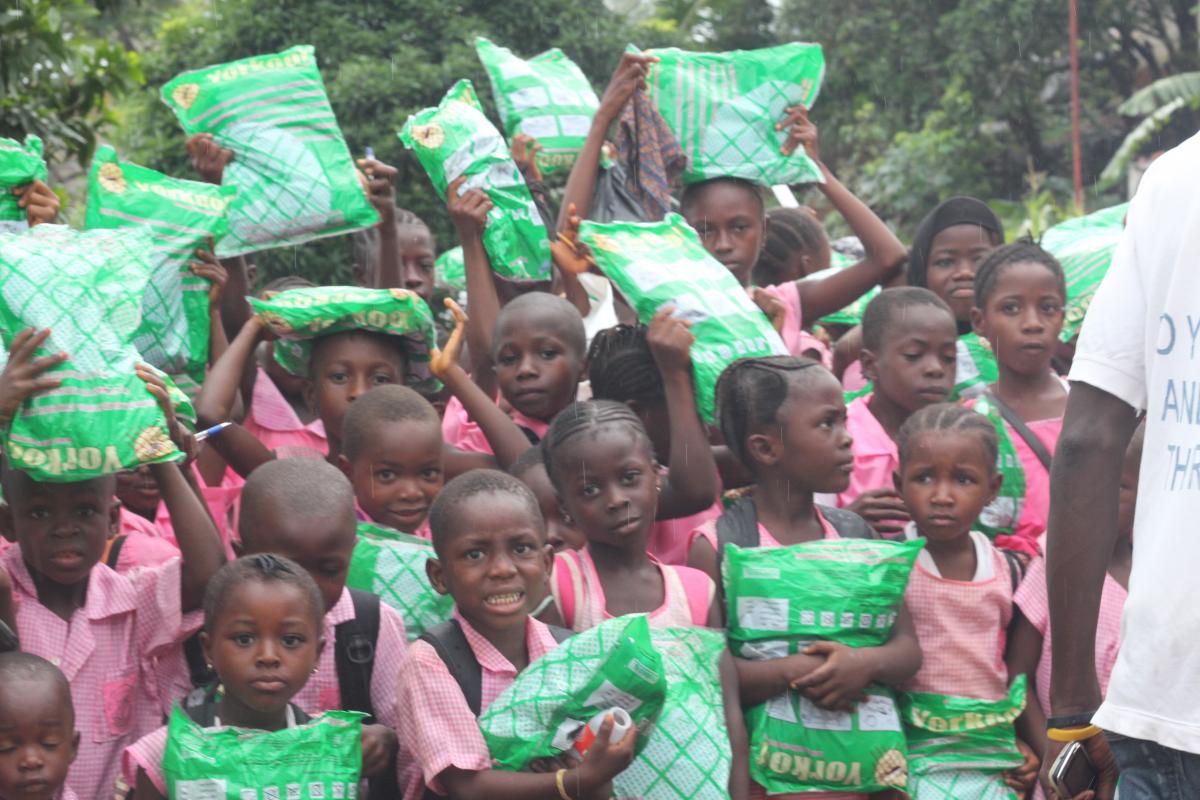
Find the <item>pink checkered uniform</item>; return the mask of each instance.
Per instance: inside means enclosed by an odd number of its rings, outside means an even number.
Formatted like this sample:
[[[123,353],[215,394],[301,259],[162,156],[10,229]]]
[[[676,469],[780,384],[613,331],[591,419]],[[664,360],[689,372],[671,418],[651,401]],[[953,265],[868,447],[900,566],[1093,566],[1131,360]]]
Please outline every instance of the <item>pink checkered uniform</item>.
[[[451,397],[446,406],[442,421],[442,430],[445,443],[465,451],[493,454],[493,450],[482,430],[470,417],[457,397]],[[509,410],[509,415],[517,425],[530,431],[540,440],[549,428],[549,422],[529,417],[514,408]]]

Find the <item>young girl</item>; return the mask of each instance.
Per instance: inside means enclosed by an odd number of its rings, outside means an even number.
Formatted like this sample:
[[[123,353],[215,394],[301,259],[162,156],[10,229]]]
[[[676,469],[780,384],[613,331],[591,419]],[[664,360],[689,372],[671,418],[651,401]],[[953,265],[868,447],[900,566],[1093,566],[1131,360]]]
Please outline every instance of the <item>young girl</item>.
[[[788,357],[742,359],[724,371],[717,386],[721,431],[727,443],[755,476],[755,492],[742,508],[753,513],[758,547],[778,547],[846,535],[869,536],[872,532],[858,516],[834,509],[823,509],[814,504],[813,493],[835,493],[845,489],[853,468],[852,440],[846,429],[846,410],[839,382],[830,372],[811,359]],[[922,658],[908,613],[902,609],[890,640],[882,647],[849,649],[839,644],[819,642],[799,654],[761,661],[737,660],[743,706],[757,705],[793,688],[806,692],[823,708],[840,708],[850,705],[867,684],[875,682],[896,686],[912,677]],[[717,524],[709,522],[693,533],[689,562],[719,580]],[[855,793],[805,792],[805,798],[863,797]]]
[[[224,566],[210,581],[204,597],[204,629],[200,636],[205,656],[220,681],[205,690],[203,698],[189,696],[183,710],[203,725],[211,715],[211,727],[232,727],[271,732],[305,723],[309,717],[290,701],[307,683],[326,644],[322,635],[324,608],[318,586],[303,568],[282,556],[261,554],[242,558]],[[169,795],[161,759],[167,744],[166,726],[145,736],[124,751],[121,766],[124,779],[135,788],[134,800],[161,800]]]
[[[936,404],[918,411],[903,425],[898,438],[900,466],[894,481],[913,520],[905,530],[906,539],[926,538],[926,545],[913,569],[905,599],[925,657],[920,668],[904,686],[906,690],[996,701],[1007,696],[1010,675],[1004,660],[1008,628],[1013,615],[1014,569],[1009,559],[980,532],[973,529],[981,509],[996,496],[1002,480],[996,469],[998,447],[996,433],[987,420],[960,405]],[[1012,788],[1025,792],[1036,778],[1038,760],[1023,744],[1027,762],[1003,778]],[[986,776],[973,777],[974,783],[990,781]]]
[[[588,540],[583,550],[558,553],[550,585],[556,605],[545,617],[552,624],[560,622],[577,631],[593,627],[605,619],[630,613],[649,612],[652,626],[721,626],[713,581],[700,570],[664,565],[647,552],[647,542],[659,508],[675,502],[676,486],[685,476],[677,469],[660,480],[650,440],[637,417],[624,404],[594,400],[574,404],[557,416],[542,444],[546,467],[565,511]]]
[[[1014,527],[1011,535],[997,536],[996,545],[1033,555],[1041,552],[1036,541],[1046,529],[1049,507],[1049,467],[1061,429],[1067,398],[1067,384],[1055,373],[1051,365],[1064,319],[1066,290],[1063,269],[1056,259],[1038,246],[1027,243],[1016,243],[995,249],[979,266],[974,283],[975,308],[970,312],[976,332],[990,343],[999,369],[999,379],[987,389],[982,401],[990,404],[992,420],[1003,418],[1003,431],[1016,452],[1024,478],[1025,490],[1018,519],[1006,521]]]

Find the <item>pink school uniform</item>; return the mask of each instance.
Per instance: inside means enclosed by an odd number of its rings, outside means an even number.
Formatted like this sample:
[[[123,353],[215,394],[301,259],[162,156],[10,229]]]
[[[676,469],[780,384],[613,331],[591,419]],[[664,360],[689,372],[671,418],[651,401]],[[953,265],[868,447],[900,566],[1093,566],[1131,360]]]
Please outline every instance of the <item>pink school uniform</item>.
[[[161,535],[161,531],[155,524],[122,506],[120,510],[118,535],[123,536],[114,569],[120,574],[125,574],[134,568],[159,566],[174,558],[180,557],[180,553],[173,539],[168,540]],[[110,550],[106,550],[104,560],[107,564]],[[114,544],[110,541],[110,549]]]
[[[606,598],[592,559],[586,548],[580,551],[569,550],[556,555],[551,582],[552,596],[566,626],[577,632],[587,630],[612,617],[607,610]],[[703,571],[691,568],[667,565],[650,556],[662,575],[664,584],[664,603],[648,615],[651,627],[703,627],[707,625],[709,613],[715,594],[715,584]]]
[[[997,546],[1036,555],[1041,553],[1037,540],[1046,531],[1050,499],[1050,474],[1025,441],[1006,422],[1006,427],[1024,472],[1026,489],[1021,511],[1014,534],[1010,536],[998,536],[995,541]],[[1059,417],[1025,423],[1046,447],[1053,457],[1061,432],[1063,419]]]
[[[419,796],[420,782],[441,795],[445,792],[437,777],[449,767],[472,771],[491,769],[492,759],[477,722],[458,684],[432,645],[420,640],[412,643],[400,670],[398,700],[400,745],[414,756],[420,774],[415,777],[419,785],[407,787],[406,797]],[[461,616],[456,609],[454,615],[481,669],[481,712],[486,710],[499,694],[511,685],[519,672],[496,648]],[[556,647],[557,643],[547,627],[532,617],[526,620],[526,642],[531,663]]]
[[[894,474],[899,468],[898,448],[871,411],[868,404],[873,393],[853,400],[847,407],[847,429],[853,440],[852,450],[854,458],[854,465],[848,488],[838,495],[838,507],[846,507],[862,494],[871,489],[894,487]]]
[[[135,570],[130,576],[119,575],[100,563],[90,573],[85,606],[75,611],[69,623],[38,603],[37,590],[17,545],[0,555],[0,561],[11,576],[22,648],[57,664],[69,681],[76,714],[76,726],[81,735],[79,753],[68,774],[68,783],[84,798],[111,798],[124,748],[161,725],[152,660],[155,656],[175,647],[200,626],[200,612],[183,614],[181,607],[181,561],[174,560],[159,568]]]
[[[264,370],[260,366],[257,371],[250,410],[243,422],[243,427],[257,438],[269,449],[284,457],[295,455],[292,451],[298,449],[315,451],[318,456],[324,458],[328,451],[328,444],[325,430],[320,418],[306,424],[301,421],[294,410]]]
[[[714,521],[723,513],[724,506],[719,498],[708,509],[686,517],[656,521],[652,529],[647,545],[647,550],[650,555],[664,564],[686,565],[691,532],[700,527],[707,522]]]
[[[763,287],[763,291],[781,301],[785,310],[783,328],[781,335],[788,350],[792,355],[799,356],[808,351],[816,351],[819,361],[827,368],[832,369],[832,353],[827,345],[807,331],[803,329],[803,316],[798,284],[793,280],[780,284]]]
[[[443,436],[445,443],[464,451],[486,453],[494,453],[481,428],[471,419],[457,397],[451,397],[447,403],[442,422]],[[543,438],[550,423],[529,417],[514,409],[509,409],[509,415],[518,426],[534,434],[539,441]]]

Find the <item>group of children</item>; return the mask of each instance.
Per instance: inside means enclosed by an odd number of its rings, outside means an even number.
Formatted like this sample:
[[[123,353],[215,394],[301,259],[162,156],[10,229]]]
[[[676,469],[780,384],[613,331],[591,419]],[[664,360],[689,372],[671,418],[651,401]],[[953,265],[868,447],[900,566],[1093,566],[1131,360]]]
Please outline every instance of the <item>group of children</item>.
[[[570,270],[557,271],[553,285],[522,286],[494,278],[482,237],[492,203],[481,190],[450,191],[449,213],[464,248],[468,309],[429,364],[446,391],[432,396],[408,387],[411,358],[402,339],[366,330],[317,335],[304,376],[280,369],[270,328],[237,297],[217,298],[229,342],[217,349],[195,403],[199,428],[233,422],[207,439],[197,460],[71,483],[40,482],[4,461],[0,617],[16,632],[20,650],[0,656],[0,798],[166,798],[164,718],[179,705],[199,724],[278,732],[333,709],[362,711],[362,789],[373,797],[600,798],[634,758],[632,735],[609,744],[610,718],[587,754],[538,773],[496,770],[476,720],[528,665],[560,644],[559,625],[577,633],[624,614],[647,613],[651,626],[724,628],[727,615],[720,563],[733,516],[761,548],[854,537],[925,540],[891,637],[877,648],[816,641],[799,653],[769,660],[722,659],[726,725],[734,756],[729,795],[752,797],[743,709],[795,690],[825,709],[851,709],[869,684],[986,700],[1000,700],[1019,674],[1033,687],[1016,728],[1025,763],[1004,775],[1015,796],[1044,796],[1037,778],[1049,705],[1049,636],[1043,546],[1049,503],[1049,468],[1067,398],[1059,339],[1067,296],[1063,269],[1032,242],[1003,243],[1003,227],[983,202],[955,197],[928,213],[908,248],[820,162],[816,129],[802,109],[786,118],[789,148],[804,148],[826,177],[820,191],[862,243],[859,263],[812,280],[830,264],[831,245],[818,219],[807,211],[767,212],[762,189],[738,177],[716,178],[685,187],[678,208],[712,257],[728,268],[774,323],[791,355],[736,359],[715,388],[719,425],[706,427],[696,410],[689,325],[665,307],[643,325],[617,295],[612,313],[622,323],[588,334],[595,309]],[[480,671],[474,705],[431,640],[408,641],[403,615],[377,597],[346,587],[360,521],[432,541],[427,580],[455,602],[452,618]],[[356,237],[356,276],[368,286],[411,290],[432,305],[434,239],[421,219],[393,207],[386,164],[362,162],[386,229]],[[637,90],[650,56],[625,55],[565,189],[561,229],[568,238],[586,215],[608,126]],[[1127,454],[1121,497],[1122,541],[1112,555],[1097,644],[1103,682],[1113,662],[1132,549],[1130,541],[1140,448]],[[63,355],[42,355],[46,331],[13,335],[0,385],[0,424],[11,421],[26,398],[50,386]],[[821,329],[815,322],[882,285],[855,329]],[[231,288],[248,285],[243,259],[225,261]],[[194,454],[193,432],[175,422],[171,438]],[[289,277],[262,288],[265,297],[306,283]],[[147,371],[147,389],[170,411],[161,382]]]

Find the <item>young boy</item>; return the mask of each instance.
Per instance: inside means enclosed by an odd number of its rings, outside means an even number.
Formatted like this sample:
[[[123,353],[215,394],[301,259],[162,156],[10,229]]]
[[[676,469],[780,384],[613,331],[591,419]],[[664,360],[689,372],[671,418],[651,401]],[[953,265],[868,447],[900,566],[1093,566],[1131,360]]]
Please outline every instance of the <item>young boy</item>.
[[[476,470],[449,481],[432,506],[430,521],[437,558],[428,562],[429,579],[439,592],[453,596],[456,606],[453,620],[481,669],[480,714],[514,681],[518,672],[558,644],[548,628],[530,616],[531,605],[543,596],[552,558],[537,500],[519,479],[493,470]],[[491,769],[492,759],[462,688],[432,644],[419,640],[412,645],[401,670],[397,701],[401,736],[420,767],[422,784],[437,794],[455,798],[486,797],[490,800],[550,800],[607,796],[608,783],[632,762],[634,737],[625,737],[619,744],[608,746],[606,729],[579,764],[563,771],[539,774],[507,772]]]
[[[80,735],[75,726],[75,713],[69,685],[61,671],[47,660],[29,653],[12,652],[0,654],[0,796],[10,800],[77,800],[76,794],[65,784],[69,768],[79,753]]]
[[[260,466],[248,479],[243,490],[239,530],[244,555],[270,553],[290,558],[306,569],[320,588],[326,609],[324,631],[326,644],[316,672],[292,701],[311,715],[333,709],[360,710],[374,717],[363,728],[363,777],[373,779],[371,796],[387,797],[384,789],[393,769],[403,787],[412,761],[397,752],[396,686],[398,668],[406,649],[406,634],[400,614],[368,593],[353,593],[344,586],[357,537],[354,492],[347,478],[333,466],[319,459],[279,459]],[[377,614],[377,629],[373,643],[363,614]],[[349,688],[363,697],[346,697]],[[355,637],[339,643],[339,637]]]

